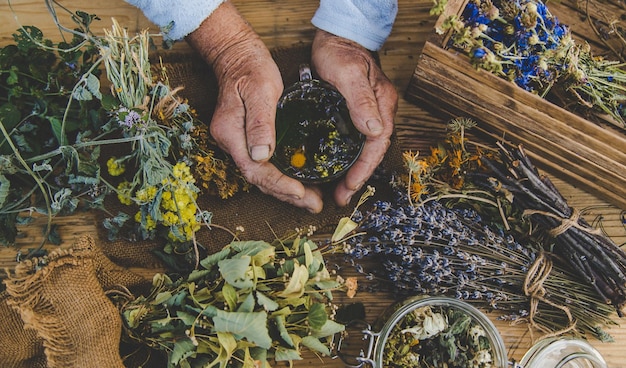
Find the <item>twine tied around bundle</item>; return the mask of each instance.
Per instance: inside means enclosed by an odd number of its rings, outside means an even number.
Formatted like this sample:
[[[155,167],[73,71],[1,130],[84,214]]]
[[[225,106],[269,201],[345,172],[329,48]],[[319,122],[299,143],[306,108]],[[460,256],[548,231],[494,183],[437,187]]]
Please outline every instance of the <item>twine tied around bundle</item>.
[[[530,298],[529,318],[531,339],[535,340],[532,336],[534,327],[546,333],[542,338],[558,336],[573,330],[576,326],[576,322],[567,306],[557,304],[553,302],[545,297],[546,291],[543,284],[549,276],[552,269],[552,260],[542,251],[530,267],[526,275],[523,287],[523,293]],[[540,302],[545,303],[564,312],[568,320],[568,326],[560,330],[553,331],[544,326],[535,322],[535,316]]]
[[[588,226],[582,225],[579,222],[580,217],[581,215],[580,211],[573,207],[571,216],[568,218],[564,218],[553,213],[545,211],[528,209],[523,212],[523,216],[529,216],[534,214],[538,214],[553,218],[560,221],[560,225],[557,226],[549,230],[549,235],[555,238],[571,228],[575,228],[590,234],[597,235],[601,235],[601,230],[592,228]]]

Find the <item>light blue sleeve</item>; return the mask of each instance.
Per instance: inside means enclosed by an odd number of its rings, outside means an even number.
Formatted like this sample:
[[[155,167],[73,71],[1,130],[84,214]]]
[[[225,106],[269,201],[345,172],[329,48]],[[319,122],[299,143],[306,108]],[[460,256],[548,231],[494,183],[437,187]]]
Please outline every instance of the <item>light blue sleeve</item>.
[[[356,42],[369,50],[376,51],[380,49],[390,34],[398,9],[397,0],[320,0],[320,5],[312,20],[313,26],[338,36],[346,38]]]
[[[171,0],[126,0],[126,2],[139,8],[149,20],[161,28],[164,34],[164,38],[170,40],[179,40],[196,30],[205,19],[221,4],[227,0],[181,0],[177,1]]]

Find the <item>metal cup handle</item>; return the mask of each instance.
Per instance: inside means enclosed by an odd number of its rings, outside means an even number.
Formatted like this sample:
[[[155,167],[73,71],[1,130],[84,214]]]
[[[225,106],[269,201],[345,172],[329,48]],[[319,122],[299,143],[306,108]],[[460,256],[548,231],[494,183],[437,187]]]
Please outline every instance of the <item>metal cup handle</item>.
[[[367,364],[375,367],[375,363],[372,357],[375,344],[381,334],[371,331],[371,326],[367,322],[360,320],[354,320],[349,322],[345,325],[347,330],[350,327],[361,330],[363,341],[367,340],[367,343],[360,349],[358,354],[350,353],[345,353],[342,348],[346,340],[347,334],[346,330],[345,332],[335,335],[334,339],[335,341],[335,349],[333,358],[340,358],[347,368],[359,368]]]

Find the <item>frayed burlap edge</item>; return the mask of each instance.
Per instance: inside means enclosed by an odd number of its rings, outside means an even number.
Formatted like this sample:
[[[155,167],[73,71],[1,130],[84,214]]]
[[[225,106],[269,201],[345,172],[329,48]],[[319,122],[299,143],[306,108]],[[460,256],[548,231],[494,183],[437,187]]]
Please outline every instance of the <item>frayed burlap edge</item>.
[[[59,319],[58,314],[51,302],[45,298],[44,289],[47,278],[56,270],[61,267],[93,267],[92,253],[93,249],[93,240],[89,235],[79,239],[72,248],[56,250],[46,256],[27,260],[17,265],[13,274],[7,270],[8,277],[5,282],[8,294],[12,297],[7,300],[7,304],[19,312],[24,323],[24,327],[36,330],[39,337],[43,339],[44,349],[49,368],[75,366],[76,358],[74,353],[77,349],[70,333],[63,322]]]

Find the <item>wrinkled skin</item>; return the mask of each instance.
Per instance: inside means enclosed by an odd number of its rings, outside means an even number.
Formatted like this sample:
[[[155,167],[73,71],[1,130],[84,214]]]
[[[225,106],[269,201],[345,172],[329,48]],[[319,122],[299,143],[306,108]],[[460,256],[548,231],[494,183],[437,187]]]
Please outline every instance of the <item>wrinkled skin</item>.
[[[232,4],[225,2],[212,13],[199,28],[187,37],[189,44],[196,49],[213,68],[220,87],[216,109],[210,125],[211,133],[221,148],[230,154],[246,179],[265,193],[314,213],[321,212],[323,205],[322,194],[318,187],[304,185],[298,181],[281,173],[269,160],[275,148],[275,126],[276,104],[284,88],[279,70],[263,42]],[[369,52],[357,44],[318,30],[313,45],[313,66],[322,78],[335,85],[345,97],[356,127],[366,136],[366,142],[360,157],[336,188],[334,197],[339,206],[347,205],[355,192],[360,189],[382,159],[389,144],[397,102],[397,94],[390,82],[376,65]]]
[[[346,206],[355,192],[359,190],[381,162],[390,144],[390,140],[393,130],[398,98],[395,88],[376,63],[370,52],[356,43],[318,29],[312,47],[312,62],[313,66],[322,79],[334,85],[345,98],[355,127],[366,136],[366,141],[360,156],[344,177],[337,185],[334,195],[335,202],[339,205]]]

